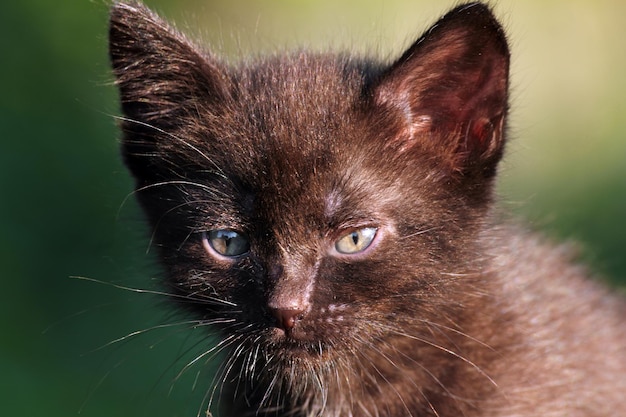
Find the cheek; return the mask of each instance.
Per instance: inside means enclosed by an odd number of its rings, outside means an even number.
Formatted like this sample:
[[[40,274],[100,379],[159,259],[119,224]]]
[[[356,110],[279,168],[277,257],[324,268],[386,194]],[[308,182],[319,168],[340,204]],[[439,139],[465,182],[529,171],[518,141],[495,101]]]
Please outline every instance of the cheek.
[[[368,306],[393,297],[397,292],[402,281],[403,271],[394,267],[387,259],[379,258],[380,259],[348,263],[339,263],[330,268],[320,271],[316,285],[317,305],[326,306],[333,304],[347,304]]]
[[[247,257],[234,260],[223,257],[214,257],[207,253],[202,241],[199,238],[198,242],[192,243],[182,248],[172,263],[174,270],[170,275],[177,278],[176,286],[183,292],[191,296],[200,293],[213,293],[222,298],[240,302],[247,297],[258,297],[260,292],[260,281],[259,277],[262,273],[262,269],[254,259]]]

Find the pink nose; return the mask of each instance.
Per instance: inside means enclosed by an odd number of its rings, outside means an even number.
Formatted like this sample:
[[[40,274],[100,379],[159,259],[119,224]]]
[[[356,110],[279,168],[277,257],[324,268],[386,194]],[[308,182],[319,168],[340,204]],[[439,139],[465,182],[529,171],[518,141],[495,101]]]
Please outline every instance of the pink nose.
[[[296,321],[301,319],[304,312],[303,310],[291,309],[272,308],[270,309],[276,320],[276,326],[281,329],[288,333],[295,327]]]

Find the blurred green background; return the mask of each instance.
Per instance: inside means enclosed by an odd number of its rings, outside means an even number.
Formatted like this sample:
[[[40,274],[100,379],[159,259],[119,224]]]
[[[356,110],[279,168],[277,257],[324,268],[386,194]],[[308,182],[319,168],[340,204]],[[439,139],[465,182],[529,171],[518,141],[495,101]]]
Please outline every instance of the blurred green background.
[[[189,416],[198,414],[211,371],[198,366],[175,382],[178,371],[206,345],[198,332],[185,331],[185,325],[152,331],[109,344],[114,340],[172,319],[158,297],[73,278],[79,276],[135,288],[154,288],[158,274],[152,265],[143,223],[134,200],[123,201],[131,189],[131,180],[119,161],[114,116],[117,112],[116,93],[111,85],[106,52],[107,3],[103,0],[4,2],[0,12],[1,89],[0,94],[0,278],[0,416]],[[500,1],[494,7],[510,34],[513,55],[511,139],[499,186],[505,205],[553,237],[579,240],[586,260],[603,276],[622,286],[626,275],[626,43],[626,3],[620,0]],[[150,0],[146,3],[212,45],[214,50],[233,59],[253,53],[303,45],[318,49],[332,45],[392,58],[453,3],[439,0],[330,1]],[[196,370],[205,369],[196,381]]]

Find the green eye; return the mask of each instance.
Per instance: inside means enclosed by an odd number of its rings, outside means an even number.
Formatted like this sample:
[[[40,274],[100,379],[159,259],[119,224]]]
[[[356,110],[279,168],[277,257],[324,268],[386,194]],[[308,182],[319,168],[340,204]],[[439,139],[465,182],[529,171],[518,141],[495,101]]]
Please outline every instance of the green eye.
[[[361,229],[355,230],[341,237],[335,244],[335,249],[342,254],[354,254],[362,252],[370,246],[376,236],[377,230],[376,228],[367,227]]]
[[[218,229],[203,233],[203,243],[206,249],[210,251],[211,249],[220,255],[228,257],[236,257],[244,254],[248,252],[250,248],[249,240],[241,233],[227,229]]]

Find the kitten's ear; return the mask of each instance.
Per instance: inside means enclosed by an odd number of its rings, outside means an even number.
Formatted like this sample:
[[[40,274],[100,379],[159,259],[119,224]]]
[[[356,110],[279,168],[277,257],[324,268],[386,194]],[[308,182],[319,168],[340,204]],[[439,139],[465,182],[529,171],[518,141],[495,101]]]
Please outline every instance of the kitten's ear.
[[[109,53],[120,96],[124,118],[122,125],[124,133],[123,150],[127,163],[136,176],[141,176],[140,169],[145,173],[150,170],[150,155],[163,154],[172,149],[180,148],[181,143],[173,143],[178,131],[197,120],[199,109],[206,109],[224,100],[228,93],[228,82],[225,70],[216,62],[201,53],[186,38],[141,4],[135,3],[115,3],[111,9],[109,32]]]
[[[452,173],[460,173],[464,176],[491,177],[495,172],[496,165],[502,154],[504,137],[504,125],[507,107],[509,54],[504,32],[486,5],[474,3],[458,7],[447,14],[434,25],[389,68],[375,88],[375,99],[377,104],[400,115],[400,132],[389,143],[404,152],[418,144],[422,148],[431,149],[443,159]]]
[[[177,115],[182,108],[191,100],[219,100],[225,93],[225,76],[217,64],[208,60],[183,36],[143,5],[132,3],[115,3],[111,9],[109,32],[109,52],[114,73],[121,93],[122,109],[126,115],[147,122]]]

